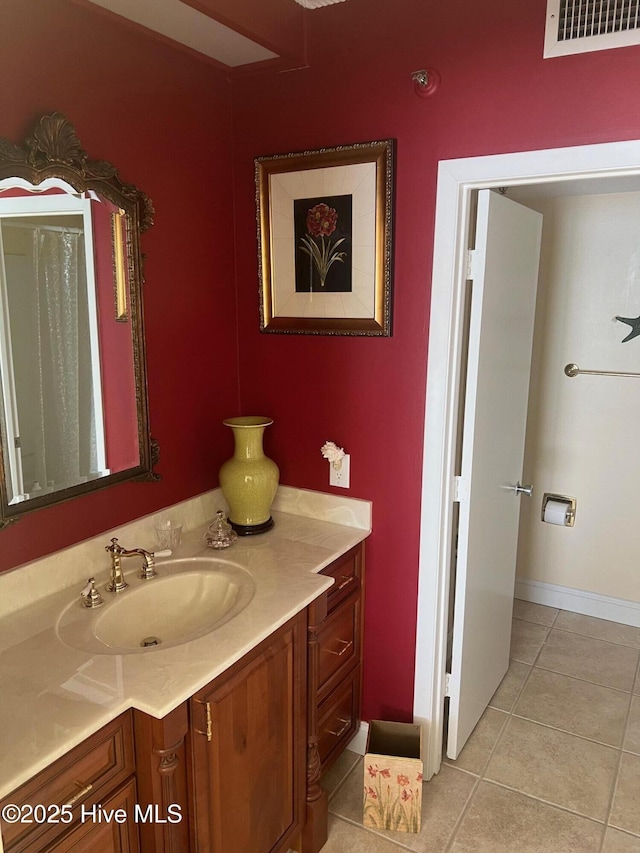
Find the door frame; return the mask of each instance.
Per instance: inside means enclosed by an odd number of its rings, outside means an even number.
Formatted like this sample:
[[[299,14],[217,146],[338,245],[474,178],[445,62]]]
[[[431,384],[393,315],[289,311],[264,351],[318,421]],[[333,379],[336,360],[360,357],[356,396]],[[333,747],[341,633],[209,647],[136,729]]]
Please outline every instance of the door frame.
[[[414,695],[414,721],[423,725],[423,756],[425,780],[439,771],[442,757],[451,556],[453,531],[453,497],[456,446],[458,427],[461,358],[463,353],[464,287],[467,276],[467,250],[474,192],[480,189],[519,186],[560,181],[580,181],[640,175],[640,140],[626,141],[440,161],[438,171],[424,432]]]

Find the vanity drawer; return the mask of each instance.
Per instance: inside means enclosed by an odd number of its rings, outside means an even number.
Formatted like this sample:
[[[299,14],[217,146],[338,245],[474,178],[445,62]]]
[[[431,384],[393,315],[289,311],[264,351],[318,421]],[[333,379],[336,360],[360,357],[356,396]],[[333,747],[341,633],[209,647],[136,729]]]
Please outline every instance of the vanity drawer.
[[[134,773],[135,767],[131,711],[127,711],[49,766],[0,802],[0,808],[6,804],[14,804],[22,809],[23,818],[30,814],[30,808],[35,806],[50,807],[69,804],[73,806],[73,825],[80,817],[80,806],[98,802]],[[2,821],[2,836],[6,853],[18,853],[22,851],[42,849],[69,828],[70,823],[34,823],[21,822],[9,824]],[[55,808],[47,811],[47,817],[55,817]],[[63,813],[57,815],[58,819],[63,819]]]
[[[327,614],[330,615],[339,605],[346,598],[360,589],[362,573],[362,548],[358,545],[329,566],[322,570],[321,574],[335,578],[335,584],[327,591]]]
[[[356,733],[359,723],[360,694],[361,690],[361,669],[358,665],[351,675],[331,693],[318,709],[318,748],[323,774],[327,770],[342,752],[351,739]]]
[[[337,683],[360,659],[360,597],[353,597],[344,604],[325,620],[319,632],[318,696],[320,702],[335,687]]]
[[[47,848],[46,853],[139,853],[140,847],[137,823],[131,818],[124,822],[110,821],[105,823],[89,820],[74,826],[66,835],[54,842],[52,846]],[[135,805],[137,801],[135,779],[131,780],[101,804],[106,814],[122,808],[128,816],[134,815]],[[39,853],[40,847],[28,853]]]

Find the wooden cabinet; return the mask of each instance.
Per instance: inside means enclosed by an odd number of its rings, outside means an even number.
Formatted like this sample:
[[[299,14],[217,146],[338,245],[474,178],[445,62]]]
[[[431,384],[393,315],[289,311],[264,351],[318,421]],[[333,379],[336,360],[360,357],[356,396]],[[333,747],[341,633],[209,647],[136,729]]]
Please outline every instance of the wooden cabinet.
[[[360,661],[361,656],[360,619],[360,610],[361,604],[359,596],[353,595],[332,613],[329,613],[319,628],[318,637],[320,647],[317,674],[317,701],[319,706],[332,691],[346,679],[351,671]]]
[[[0,802],[24,808],[65,806],[65,823],[1,823],[5,853],[249,853],[286,853],[289,849],[317,853],[327,839],[327,801],[320,783],[322,773],[335,761],[359,727],[362,638],[363,546],[357,546],[323,571],[336,579],[333,587],[162,720],[134,710],[122,714]],[[102,818],[86,816],[94,806],[102,811]],[[122,810],[126,821],[114,819],[115,810]]]
[[[137,826],[133,818],[136,801],[136,789],[134,780],[131,780],[110,797],[100,804],[105,815],[115,814],[119,811],[129,816],[123,821],[112,819],[105,822],[89,820],[79,824],[51,846],[46,848],[47,853],[136,853],[140,850]]]
[[[23,821],[14,823],[2,822],[2,835],[5,853],[39,853],[89,849],[132,853],[139,850],[136,827],[133,821],[107,829],[105,823],[93,819],[93,806],[106,808],[106,802],[135,802],[134,751],[131,712],[125,712],[30,780],[0,802],[0,807],[12,803],[21,809]],[[108,808],[122,808],[120,804]]]
[[[181,853],[191,850],[190,837],[188,775],[188,740],[189,726],[188,705],[185,701],[161,720],[134,710],[134,726],[136,753],[136,772],[139,802],[145,811],[151,807],[153,811],[145,821],[140,821],[138,828],[143,853]]]
[[[328,769],[346,747],[359,728],[361,720],[361,682],[363,623],[362,613],[364,593],[364,544],[351,550],[322,572],[335,578],[335,585],[328,591],[326,614],[316,629],[318,646],[317,665],[310,677],[310,682],[315,681],[315,702],[317,706],[319,747],[322,774]]]
[[[194,850],[215,853],[278,853],[297,845],[304,819],[305,791],[306,698],[304,688],[306,681],[306,615],[304,611],[272,635],[227,672],[194,695],[190,701],[191,726],[190,742],[191,779],[194,805],[193,818]]]
[[[322,775],[336,760],[359,729],[361,718],[361,693],[364,575],[364,544],[360,543],[321,572],[334,578],[335,584],[309,608],[308,677],[308,731],[307,810],[303,842],[304,853],[318,853],[326,841],[327,825],[327,796],[321,785]]]
[[[361,669],[359,665],[331,694],[322,704],[318,716],[318,749],[323,774],[328,766],[329,768],[342,752],[359,727],[360,717],[361,681]]]

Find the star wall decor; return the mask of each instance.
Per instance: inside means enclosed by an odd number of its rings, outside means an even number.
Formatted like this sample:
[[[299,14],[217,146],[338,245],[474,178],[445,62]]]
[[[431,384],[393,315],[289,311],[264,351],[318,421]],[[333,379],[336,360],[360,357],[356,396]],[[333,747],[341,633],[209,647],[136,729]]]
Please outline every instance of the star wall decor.
[[[640,316],[636,318],[627,318],[616,316],[615,319],[628,325],[631,327],[631,331],[622,341],[623,343],[628,341],[640,335]]]

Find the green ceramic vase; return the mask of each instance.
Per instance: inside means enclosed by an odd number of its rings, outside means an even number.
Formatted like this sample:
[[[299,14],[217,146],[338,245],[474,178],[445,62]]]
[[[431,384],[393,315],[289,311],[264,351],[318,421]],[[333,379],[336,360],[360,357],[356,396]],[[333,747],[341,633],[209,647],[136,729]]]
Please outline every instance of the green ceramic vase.
[[[222,423],[232,429],[235,443],[234,455],[222,465],[219,474],[219,484],[229,507],[229,521],[239,536],[261,533],[272,528],[274,523],[270,514],[271,506],[276,494],[279,482],[279,469],[275,462],[264,455],[263,448],[263,436],[265,428],[273,423],[273,419],[257,416],[246,416],[226,419]]]

